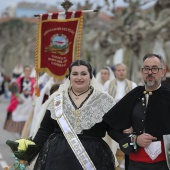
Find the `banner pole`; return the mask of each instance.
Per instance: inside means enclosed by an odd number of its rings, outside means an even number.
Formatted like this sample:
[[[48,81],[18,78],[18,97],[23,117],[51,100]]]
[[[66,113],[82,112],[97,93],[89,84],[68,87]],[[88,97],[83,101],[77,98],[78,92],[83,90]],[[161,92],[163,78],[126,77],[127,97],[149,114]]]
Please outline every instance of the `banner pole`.
[[[98,12],[98,10],[82,10],[83,13],[94,12]],[[43,14],[36,14],[38,15],[34,15],[34,17],[38,17]],[[65,14],[67,12],[60,12],[57,14]],[[49,13],[47,14],[51,14],[53,13]],[[75,12],[74,10],[73,12]]]

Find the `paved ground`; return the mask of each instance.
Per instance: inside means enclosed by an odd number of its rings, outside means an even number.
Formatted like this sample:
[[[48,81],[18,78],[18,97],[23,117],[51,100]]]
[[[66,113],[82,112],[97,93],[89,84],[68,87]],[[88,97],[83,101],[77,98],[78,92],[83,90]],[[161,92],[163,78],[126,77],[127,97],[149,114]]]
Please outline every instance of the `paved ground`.
[[[14,137],[11,133],[10,133],[4,130],[3,129],[4,122],[6,117],[6,109],[8,105],[9,101],[10,100],[1,99],[0,104],[0,170],[3,170],[4,167],[8,165],[12,165],[14,161],[13,157],[12,159],[12,154],[10,148],[5,144],[7,143],[5,143],[7,139],[12,139],[13,141]]]

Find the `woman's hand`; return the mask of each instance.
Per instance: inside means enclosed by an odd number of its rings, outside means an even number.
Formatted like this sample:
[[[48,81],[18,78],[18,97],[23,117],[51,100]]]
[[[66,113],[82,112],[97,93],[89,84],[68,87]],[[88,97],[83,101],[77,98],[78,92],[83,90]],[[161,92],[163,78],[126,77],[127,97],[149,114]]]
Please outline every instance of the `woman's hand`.
[[[17,97],[18,104],[23,104],[23,100],[18,96]]]
[[[22,92],[26,95],[31,95],[31,91],[27,90],[26,90]]]
[[[123,130],[124,135],[125,134],[129,134],[133,133],[133,130],[131,126],[130,128]]]

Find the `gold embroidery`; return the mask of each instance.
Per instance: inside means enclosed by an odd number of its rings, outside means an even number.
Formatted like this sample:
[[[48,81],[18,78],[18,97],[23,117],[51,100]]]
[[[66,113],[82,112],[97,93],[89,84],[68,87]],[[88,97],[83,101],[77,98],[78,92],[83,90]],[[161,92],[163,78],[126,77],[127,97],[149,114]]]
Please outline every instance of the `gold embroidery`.
[[[79,109],[77,109],[73,111],[73,113],[76,118],[76,126],[79,127],[80,127],[81,123],[80,124],[80,119],[81,113]]]
[[[128,148],[129,146],[127,142],[126,144],[122,145],[123,148]]]
[[[81,113],[79,109],[77,109],[73,111],[73,113],[76,117],[80,117],[81,115]]]

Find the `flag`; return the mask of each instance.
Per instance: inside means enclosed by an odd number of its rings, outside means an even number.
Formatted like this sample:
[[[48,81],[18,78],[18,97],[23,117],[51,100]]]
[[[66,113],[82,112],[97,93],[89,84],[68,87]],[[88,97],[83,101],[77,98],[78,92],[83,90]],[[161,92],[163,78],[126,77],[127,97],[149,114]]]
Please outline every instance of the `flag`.
[[[78,11],[72,11],[74,12],[60,13],[52,13],[40,15],[38,19],[37,32],[36,39],[35,62],[35,69],[37,74],[36,79],[38,76],[38,72],[46,72],[51,76],[56,78],[60,80],[64,79],[65,77],[68,73],[68,68],[74,59],[75,56],[77,56],[77,60],[80,56],[81,36],[82,35],[83,13],[84,12]]]

